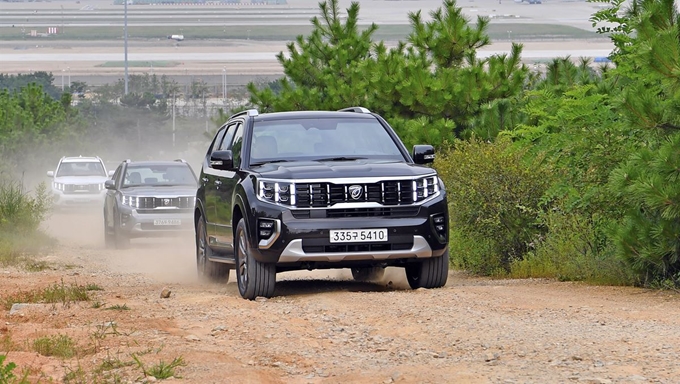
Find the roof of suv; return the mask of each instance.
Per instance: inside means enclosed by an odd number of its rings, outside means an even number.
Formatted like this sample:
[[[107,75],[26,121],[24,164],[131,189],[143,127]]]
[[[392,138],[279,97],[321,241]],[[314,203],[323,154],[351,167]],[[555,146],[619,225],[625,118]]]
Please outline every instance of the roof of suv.
[[[98,157],[87,157],[80,156],[76,157],[66,157],[62,158],[61,162],[101,162],[101,159]]]
[[[365,119],[375,120],[376,118],[372,113],[362,113],[342,111],[289,111],[287,112],[276,112],[260,114],[254,117],[254,121],[281,120],[308,118],[342,118]]]
[[[147,166],[162,165],[181,164],[188,165],[187,161],[181,160],[142,160],[138,161],[125,161],[130,165],[143,165]]]

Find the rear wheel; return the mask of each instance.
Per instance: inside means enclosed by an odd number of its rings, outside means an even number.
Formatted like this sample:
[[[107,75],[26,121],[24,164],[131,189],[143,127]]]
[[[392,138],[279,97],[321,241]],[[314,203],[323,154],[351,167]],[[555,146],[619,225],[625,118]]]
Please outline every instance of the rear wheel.
[[[203,218],[199,216],[196,229],[196,249],[197,271],[200,278],[215,282],[228,282],[230,270],[228,265],[211,261],[212,251],[208,245],[207,236],[207,232],[205,222]]]
[[[241,219],[238,224],[236,230],[236,242],[235,246],[236,262],[237,263],[236,270],[238,278],[238,286],[240,295],[245,299],[252,300],[259,296],[268,298],[273,295],[276,281],[276,265],[261,263],[254,258],[250,250],[250,244],[246,227],[245,220]]]
[[[364,282],[373,282],[381,280],[383,277],[385,272],[385,268],[379,267],[365,267],[351,268],[352,275],[354,280]]]
[[[443,286],[446,284],[448,276],[449,258],[448,249],[442,256],[429,258],[422,261],[409,264],[405,268],[406,276],[409,284],[412,289],[423,288],[438,288]]]

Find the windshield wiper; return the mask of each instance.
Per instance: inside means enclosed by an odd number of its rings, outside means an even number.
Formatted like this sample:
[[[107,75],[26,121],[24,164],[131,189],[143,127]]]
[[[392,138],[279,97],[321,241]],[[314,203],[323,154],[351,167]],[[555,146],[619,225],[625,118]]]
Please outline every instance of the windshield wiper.
[[[289,162],[292,160],[281,159],[277,159],[279,160],[274,160],[264,161],[252,163],[250,165],[251,167],[264,165],[267,164],[276,163]]]
[[[343,156],[339,157],[330,157],[326,158],[316,159],[313,161],[348,161],[355,160],[366,159],[366,157],[348,157]]]

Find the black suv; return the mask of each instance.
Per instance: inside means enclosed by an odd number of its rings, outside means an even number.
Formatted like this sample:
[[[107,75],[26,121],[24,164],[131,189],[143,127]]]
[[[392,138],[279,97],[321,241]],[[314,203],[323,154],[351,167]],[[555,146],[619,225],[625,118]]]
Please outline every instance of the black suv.
[[[428,145],[414,145],[412,156],[384,119],[362,107],[354,107],[336,111],[308,111],[259,114],[255,109],[233,115],[217,132],[207,151],[199,178],[194,218],[196,234],[196,255],[199,274],[213,280],[227,281],[230,269],[236,269],[239,292],[245,299],[273,295],[277,272],[305,269],[330,268],[351,268],[355,280],[372,280],[380,278],[386,266],[400,266],[405,268],[407,279],[412,288],[433,288],[445,285],[448,273],[448,213],[444,185],[434,170],[423,164],[434,161],[434,148]]]

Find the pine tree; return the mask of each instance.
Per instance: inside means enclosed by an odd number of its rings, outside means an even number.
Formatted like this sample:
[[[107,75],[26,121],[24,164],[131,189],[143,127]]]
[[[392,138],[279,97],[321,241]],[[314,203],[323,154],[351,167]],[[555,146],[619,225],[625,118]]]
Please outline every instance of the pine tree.
[[[492,137],[512,124],[510,103],[515,100],[525,84],[528,71],[520,62],[521,45],[513,45],[511,53],[482,59],[477,57],[477,50],[490,43],[487,31],[489,19],[479,17],[473,27],[453,0],[445,0],[442,7],[432,12],[432,20],[425,22],[420,12],[409,14],[412,31],[406,42],[399,42],[396,47],[388,48],[384,42],[372,42],[372,36],[378,27],[374,24],[363,30],[358,26],[359,4],[352,3],[343,22],[338,7],[338,0],[320,3],[321,16],[313,19],[313,30],[308,37],[299,36],[296,41],[288,45],[288,55],[278,54],[278,60],[283,66],[286,77],[281,81],[282,88],[278,94],[268,89],[259,90],[250,83],[251,102],[262,110],[337,109],[354,105],[364,106],[384,116],[408,143],[425,142],[436,144],[473,131]]]
[[[620,251],[640,275],[641,281],[645,283],[671,279],[676,285],[680,285],[680,20],[674,0],[636,0],[622,17],[618,16],[622,1],[616,0],[610,3],[611,8],[594,17],[594,21],[605,20],[619,24],[613,28],[613,39],[617,47],[614,59],[617,64],[616,70],[626,87],[620,104],[631,125],[644,131],[646,139],[635,154],[611,175],[611,190],[622,202],[627,210],[625,218],[616,231],[616,238]]]

